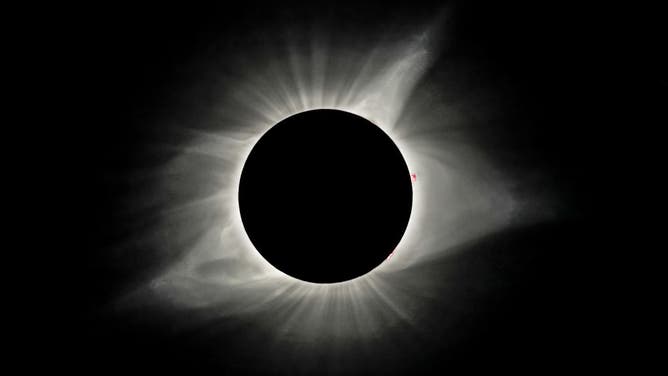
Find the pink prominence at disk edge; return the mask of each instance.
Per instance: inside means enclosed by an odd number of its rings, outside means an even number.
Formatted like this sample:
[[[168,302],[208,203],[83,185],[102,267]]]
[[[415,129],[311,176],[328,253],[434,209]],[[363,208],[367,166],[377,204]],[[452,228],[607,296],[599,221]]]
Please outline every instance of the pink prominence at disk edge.
[[[416,182],[416,175],[417,174],[413,173],[410,175],[411,177],[412,182]]]

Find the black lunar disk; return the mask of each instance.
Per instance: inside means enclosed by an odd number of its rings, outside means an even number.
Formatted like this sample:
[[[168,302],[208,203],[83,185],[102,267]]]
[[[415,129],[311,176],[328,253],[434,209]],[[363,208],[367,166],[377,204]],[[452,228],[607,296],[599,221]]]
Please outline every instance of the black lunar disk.
[[[359,116],[340,110],[321,109],[298,113],[281,121],[264,134],[253,148],[244,166],[240,180],[239,201],[242,222],[251,242],[264,258],[281,271],[300,280],[319,283],[331,283],[349,280],[367,273],[383,262],[398,244],[407,227],[412,205],[412,189],[409,171],[400,151],[387,134],[371,122]]]

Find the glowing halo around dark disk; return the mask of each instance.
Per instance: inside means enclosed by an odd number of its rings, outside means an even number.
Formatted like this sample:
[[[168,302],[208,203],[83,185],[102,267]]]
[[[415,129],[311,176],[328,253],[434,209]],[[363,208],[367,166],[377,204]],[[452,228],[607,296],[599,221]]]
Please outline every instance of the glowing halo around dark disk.
[[[264,134],[255,145],[245,163],[240,181],[239,194],[240,213],[245,230],[254,246],[264,258],[281,271],[300,280],[319,283],[332,283],[346,281],[368,273],[384,261],[397,246],[407,227],[412,205],[412,190],[409,170],[400,151],[388,135],[370,121],[349,112],[329,109],[318,109],[295,114],[281,121]]]
[[[253,341],[239,347],[240,357],[262,351],[278,360],[269,366],[299,364],[306,356],[313,361],[287,373],[319,373],[321,354],[336,354],[344,350],[365,360],[377,343],[408,337],[410,346],[426,336],[446,334],[446,330],[426,334],[422,321],[435,304],[448,308],[440,319],[446,329],[462,322],[461,297],[452,288],[468,270],[458,270],[458,260],[474,241],[523,223],[534,223],[556,212],[549,200],[522,194],[522,182],[490,159],[476,132],[494,125],[500,96],[476,86],[477,80],[461,80],[472,74],[459,65],[439,64],[447,69],[432,70],[432,65],[441,55],[441,20],[415,25],[400,34],[350,34],[338,29],[331,35],[301,32],[294,35],[268,32],[262,44],[250,37],[238,53],[222,54],[201,64],[206,68],[187,93],[186,104],[196,98],[197,111],[159,125],[170,132],[158,149],[176,153],[153,171],[155,189],[135,202],[158,219],[131,243],[159,251],[160,259],[173,260],[160,273],[117,305],[140,313],[183,317],[178,330],[195,331],[211,327],[211,338],[227,339],[231,333],[245,332]],[[255,147],[284,120],[312,110],[337,110],[355,115],[375,125],[392,142],[411,171],[403,170],[397,184],[411,188],[410,219],[395,249],[383,248],[383,259],[371,270],[331,279],[341,283],[314,283],[315,279],[280,268],[265,255],[243,219],[245,210],[240,201],[244,168]],[[266,197],[277,196],[279,204],[283,193],[300,197],[310,189],[308,177],[313,156],[297,154],[299,163],[284,163],[274,171],[281,179],[265,189]],[[356,187],[373,170],[359,165],[352,159],[334,181],[343,188]],[[275,213],[293,238],[304,233],[305,218],[297,222],[286,221],[285,213]],[[322,253],[324,262],[348,261],[346,247]],[[349,234],[352,212],[342,222],[341,232]],[[302,146],[320,152],[313,138]],[[221,349],[221,359],[230,359]],[[327,241],[313,242],[322,247]],[[342,145],[335,153],[347,150]]]

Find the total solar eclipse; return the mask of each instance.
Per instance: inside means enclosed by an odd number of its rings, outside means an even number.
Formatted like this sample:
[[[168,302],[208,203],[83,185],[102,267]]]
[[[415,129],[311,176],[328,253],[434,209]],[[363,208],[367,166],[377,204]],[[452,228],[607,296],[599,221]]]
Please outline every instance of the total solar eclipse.
[[[298,113],[281,121],[266,132],[251,150],[242,170],[239,188],[239,207],[244,229],[258,252],[270,263],[282,272],[300,280],[318,283],[333,283],[349,280],[365,274],[379,265],[393,252],[406,230],[412,206],[412,185],[409,170],[401,153],[390,137],[372,122],[354,114],[339,110],[321,109]]]

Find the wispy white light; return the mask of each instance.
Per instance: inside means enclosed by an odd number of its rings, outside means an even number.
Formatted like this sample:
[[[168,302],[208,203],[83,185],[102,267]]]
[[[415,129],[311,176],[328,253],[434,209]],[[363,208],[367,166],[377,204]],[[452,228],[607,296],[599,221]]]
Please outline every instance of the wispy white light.
[[[421,300],[430,296],[429,283],[418,276],[414,281],[405,280],[406,273],[413,265],[446,255],[465,242],[511,225],[514,220],[528,214],[519,211],[523,206],[512,193],[510,181],[473,144],[433,129],[462,129],[470,119],[456,104],[433,99],[432,116],[417,114],[411,103],[417,87],[437,54],[429,28],[404,40],[386,41],[374,46],[337,47],[319,39],[305,46],[288,42],[280,51],[249,51],[249,55],[264,57],[243,67],[241,76],[220,75],[220,103],[214,105],[206,128],[185,124],[179,128],[190,141],[160,172],[164,178],[156,189],[178,194],[189,193],[189,202],[161,207],[163,216],[162,235],[147,239],[167,251],[176,247],[183,257],[147,286],[118,303],[124,307],[141,305],[150,299],[199,310],[209,319],[229,318],[269,313],[263,324],[273,340],[342,342],[354,338],[367,338],[380,335],[387,326],[404,325],[415,330]],[[383,129],[396,143],[417,179],[413,184],[414,204],[407,231],[392,257],[368,274],[351,281],[334,284],[315,284],[297,280],[278,271],[255,250],[243,229],[237,201],[239,177],[245,160],[256,141],[273,125],[290,115],[315,108],[334,108],[348,111],[367,118]],[[298,179],[299,171],[285,171],[286,183]]]

